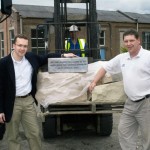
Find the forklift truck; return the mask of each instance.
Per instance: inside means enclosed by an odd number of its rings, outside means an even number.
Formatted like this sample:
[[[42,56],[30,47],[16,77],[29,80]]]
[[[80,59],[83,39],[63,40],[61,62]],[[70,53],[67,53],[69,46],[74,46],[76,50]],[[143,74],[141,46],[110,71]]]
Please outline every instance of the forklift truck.
[[[108,103],[94,102],[91,100],[87,100],[87,102],[75,102],[71,104],[67,103],[50,104],[46,109],[41,105],[41,114],[43,121],[42,125],[43,133],[43,138],[51,138],[60,135],[64,132],[64,125],[68,124],[71,125],[73,130],[80,130],[85,129],[91,122],[93,128],[97,134],[103,136],[107,136],[111,135],[113,127],[113,112],[121,112],[123,107],[123,103]],[[66,30],[70,25],[74,24],[82,28],[87,32],[86,36],[89,63],[101,60],[100,59],[100,51],[99,40],[100,26],[97,21],[96,4],[96,0],[54,0],[54,20],[48,21],[44,24],[37,25],[37,34],[40,27],[44,28],[46,42],[48,41],[49,33],[51,33],[50,29],[52,29],[54,33],[54,49],[59,53],[64,53],[65,45],[65,39],[68,38],[67,35],[68,31]],[[67,6],[68,3],[85,3],[86,7],[85,12],[85,19],[81,20],[77,18],[68,19]],[[38,39],[38,33],[37,36]],[[37,49],[38,52],[38,46]]]

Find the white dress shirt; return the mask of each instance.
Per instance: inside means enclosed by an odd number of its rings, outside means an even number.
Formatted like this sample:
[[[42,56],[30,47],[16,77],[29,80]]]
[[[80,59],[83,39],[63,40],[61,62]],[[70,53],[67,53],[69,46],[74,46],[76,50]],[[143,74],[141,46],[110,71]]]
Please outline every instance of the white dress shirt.
[[[32,87],[31,80],[32,76],[32,72],[33,70],[31,65],[28,60],[24,57],[23,57],[21,61],[16,61],[13,57],[12,53],[14,52],[12,50],[11,56],[13,61],[15,73],[16,87],[16,96],[22,96],[26,95],[31,92]]]

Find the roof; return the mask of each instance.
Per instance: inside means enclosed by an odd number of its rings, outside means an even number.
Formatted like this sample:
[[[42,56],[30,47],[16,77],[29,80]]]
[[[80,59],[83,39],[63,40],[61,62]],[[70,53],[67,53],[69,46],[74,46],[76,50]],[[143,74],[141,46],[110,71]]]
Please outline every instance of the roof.
[[[136,20],[140,23],[150,23],[150,14],[140,14],[136,13],[126,12],[127,15],[131,16],[136,19],[138,19]]]
[[[13,5],[12,9],[16,12],[20,12],[18,13],[24,18],[29,18],[27,17],[32,18],[53,18],[54,7],[48,6],[44,6],[28,5],[21,5],[13,4]]]
[[[98,21],[102,21],[115,22],[132,22],[130,23],[134,22],[134,21],[127,17],[123,15],[117,11],[112,11],[98,10],[97,12],[98,16],[97,14],[98,18],[97,17]]]
[[[128,12],[115,11],[97,10],[97,15],[98,21],[116,22],[127,22],[132,23],[136,21],[136,20],[140,23],[150,23],[150,14],[143,14]],[[54,8],[53,6],[46,6],[28,5],[23,5],[13,4],[13,9],[15,12],[19,12],[20,15],[24,18],[47,18],[51,19],[53,18]],[[73,8],[68,8],[68,10],[67,10],[69,14],[68,17],[68,19],[74,19],[81,20],[86,18],[86,11],[85,9]]]

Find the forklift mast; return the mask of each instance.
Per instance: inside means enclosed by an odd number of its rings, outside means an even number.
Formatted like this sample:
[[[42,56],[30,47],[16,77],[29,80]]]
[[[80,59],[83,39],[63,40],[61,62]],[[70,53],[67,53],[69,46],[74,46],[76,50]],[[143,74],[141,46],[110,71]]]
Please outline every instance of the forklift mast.
[[[99,30],[99,26],[97,20],[96,4],[96,0],[54,0],[54,15],[55,33],[55,48],[58,50],[60,50],[64,49],[65,41],[64,43],[65,37],[65,32],[66,28],[72,24],[79,24],[85,26],[86,26],[87,38],[87,43],[88,57],[91,57],[93,61],[96,61],[100,59],[99,50],[100,52],[99,43],[99,35],[100,31]],[[71,22],[72,21],[68,20],[67,7],[67,3],[85,3],[86,5],[86,20],[81,20],[83,21],[78,22],[78,20]]]

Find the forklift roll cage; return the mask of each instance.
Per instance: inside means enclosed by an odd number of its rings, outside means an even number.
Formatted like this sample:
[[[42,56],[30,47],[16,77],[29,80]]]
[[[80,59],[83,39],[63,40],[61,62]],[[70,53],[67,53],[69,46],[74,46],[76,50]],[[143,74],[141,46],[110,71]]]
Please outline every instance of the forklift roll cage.
[[[67,31],[68,27],[74,24],[80,27],[84,27],[86,32],[86,38],[88,54],[88,57],[91,58],[92,62],[95,61],[100,60],[100,48],[99,43],[100,27],[99,23],[97,21],[96,4],[96,0],[55,0],[54,3],[54,20],[46,23],[44,24],[38,24],[37,27],[37,31],[41,25],[42,26],[43,26],[46,32],[45,33],[45,40],[47,40],[49,28],[50,25],[54,26],[55,40],[55,51],[62,53],[65,49],[65,39],[68,38]],[[76,19],[72,18],[73,19],[67,19],[69,18],[68,15],[67,3],[72,3],[74,2],[84,3],[86,4],[85,15],[85,19],[81,20]],[[38,39],[38,34],[37,37]],[[38,45],[37,48],[38,50]]]

